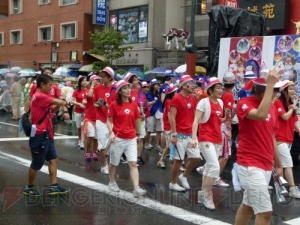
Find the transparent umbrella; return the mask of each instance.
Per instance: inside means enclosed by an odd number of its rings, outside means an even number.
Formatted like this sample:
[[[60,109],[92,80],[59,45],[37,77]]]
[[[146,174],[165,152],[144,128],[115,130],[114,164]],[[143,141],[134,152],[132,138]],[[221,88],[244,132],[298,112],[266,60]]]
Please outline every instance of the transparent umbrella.
[[[59,75],[64,77],[68,76],[68,74],[69,70],[65,67],[61,66],[62,67],[57,68],[54,74],[55,75]]]
[[[13,67],[11,68],[10,68],[9,72],[16,73],[17,73],[23,69],[20,67]]]
[[[6,79],[7,78],[11,78],[17,75],[14,73],[9,73],[11,72],[5,74]]]
[[[83,66],[77,71],[82,72],[93,72],[94,71],[93,68],[93,64],[91,64]]]
[[[1,69],[0,70],[0,74],[5,74],[9,72],[9,69],[3,68]]]
[[[175,69],[175,72],[179,74],[186,72],[187,66],[188,65],[185,64],[181,65]]]

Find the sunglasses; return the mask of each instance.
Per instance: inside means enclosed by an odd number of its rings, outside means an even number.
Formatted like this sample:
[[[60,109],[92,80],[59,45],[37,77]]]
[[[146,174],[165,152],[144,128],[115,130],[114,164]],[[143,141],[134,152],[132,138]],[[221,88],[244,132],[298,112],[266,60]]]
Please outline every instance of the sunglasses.
[[[149,86],[145,86],[142,88],[149,88]]]

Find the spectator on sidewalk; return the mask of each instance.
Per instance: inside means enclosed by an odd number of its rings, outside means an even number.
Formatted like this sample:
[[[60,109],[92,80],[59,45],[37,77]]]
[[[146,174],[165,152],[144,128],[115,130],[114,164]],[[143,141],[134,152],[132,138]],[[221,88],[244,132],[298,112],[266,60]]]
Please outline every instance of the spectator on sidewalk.
[[[21,107],[21,102],[22,88],[20,84],[18,82],[19,80],[18,76],[14,76],[12,79],[12,83],[13,82],[10,88],[10,92],[12,99],[12,112],[13,116],[12,116],[11,120],[17,120],[21,118],[21,111],[20,113]]]

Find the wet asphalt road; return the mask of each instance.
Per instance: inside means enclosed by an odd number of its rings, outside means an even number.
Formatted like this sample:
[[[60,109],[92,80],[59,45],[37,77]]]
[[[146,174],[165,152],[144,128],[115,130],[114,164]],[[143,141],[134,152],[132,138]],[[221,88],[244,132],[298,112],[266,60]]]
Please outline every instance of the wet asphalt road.
[[[233,224],[236,212],[241,202],[241,193],[234,192],[232,188],[213,188],[216,211],[209,211],[197,203],[197,193],[201,186],[201,176],[194,170],[188,179],[192,190],[182,193],[176,193],[168,190],[168,185],[170,181],[170,164],[167,159],[167,168],[164,170],[157,168],[156,163],[159,158],[158,152],[152,151],[143,151],[143,157],[147,164],[139,166],[140,180],[140,186],[148,191],[146,198],[138,199],[132,199],[132,189],[128,166],[124,164],[118,165],[116,177],[119,187],[124,191],[117,195],[112,194],[106,189],[109,181],[108,176],[100,173],[100,161],[86,162],[82,151],[77,148],[76,130],[75,126],[59,123],[56,128],[57,135],[60,139],[55,141],[57,152],[59,157],[58,170],[58,181],[61,186],[70,188],[71,192],[67,196],[53,197],[46,196],[49,185],[49,179],[46,166],[38,173],[35,184],[45,194],[42,198],[23,197],[22,192],[24,187],[27,183],[27,171],[31,158],[27,140],[18,131],[17,122],[10,121],[10,115],[0,114],[0,225],[13,224],[91,224],[130,224],[134,225],[147,224]],[[300,220],[296,220],[300,215],[300,201],[293,199],[284,204],[278,205],[272,193],[274,209],[272,220],[272,225],[287,224],[300,224]],[[294,175],[296,184],[300,184],[300,161],[295,159]],[[222,177],[231,184],[231,167],[234,162],[230,161],[224,171]],[[254,224],[253,218],[249,224]],[[203,160],[199,165],[205,164]]]

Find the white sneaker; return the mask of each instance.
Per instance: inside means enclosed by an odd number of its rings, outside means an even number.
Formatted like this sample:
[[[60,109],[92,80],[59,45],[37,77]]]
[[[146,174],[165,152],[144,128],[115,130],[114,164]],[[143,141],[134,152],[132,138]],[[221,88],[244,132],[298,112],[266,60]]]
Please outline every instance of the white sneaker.
[[[205,207],[212,210],[216,208],[215,207],[213,200],[213,196],[212,192],[208,193],[208,194],[203,191],[199,191],[198,194],[198,203],[203,204],[204,204]]]
[[[133,190],[133,196],[136,198],[138,198],[144,195],[146,195],[147,191],[143,189],[138,186],[137,188]]]
[[[174,184],[170,183],[169,185],[169,189],[172,190],[180,192],[185,191],[185,188],[182,187],[177,184],[178,183]]]
[[[196,171],[201,175],[203,175],[203,170],[204,172],[205,167],[200,167],[196,168]]]
[[[84,150],[85,148],[84,147],[84,143],[82,142],[81,141],[79,145],[80,149],[80,150]]]
[[[293,187],[291,188],[290,189],[289,196],[292,197],[296,198],[300,198],[300,192],[298,188],[297,187]]]
[[[150,150],[154,147],[150,144],[145,144],[144,147],[145,150]]]
[[[190,189],[190,187],[187,180],[187,177],[184,177],[182,173],[179,177],[178,177],[181,182],[183,187],[186,189]]]
[[[229,187],[229,184],[225,183],[220,177],[216,179],[215,180],[213,185],[215,186],[224,187]]]
[[[181,171],[179,172],[184,172],[185,170],[184,164],[181,165],[179,170]]]
[[[108,185],[109,190],[115,192],[119,192],[120,190],[116,182],[115,181],[113,182],[109,182],[109,187]]]
[[[106,163],[106,166],[102,167],[101,168],[101,173],[105,174],[106,175],[110,174],[109,173],[108,166]]]

